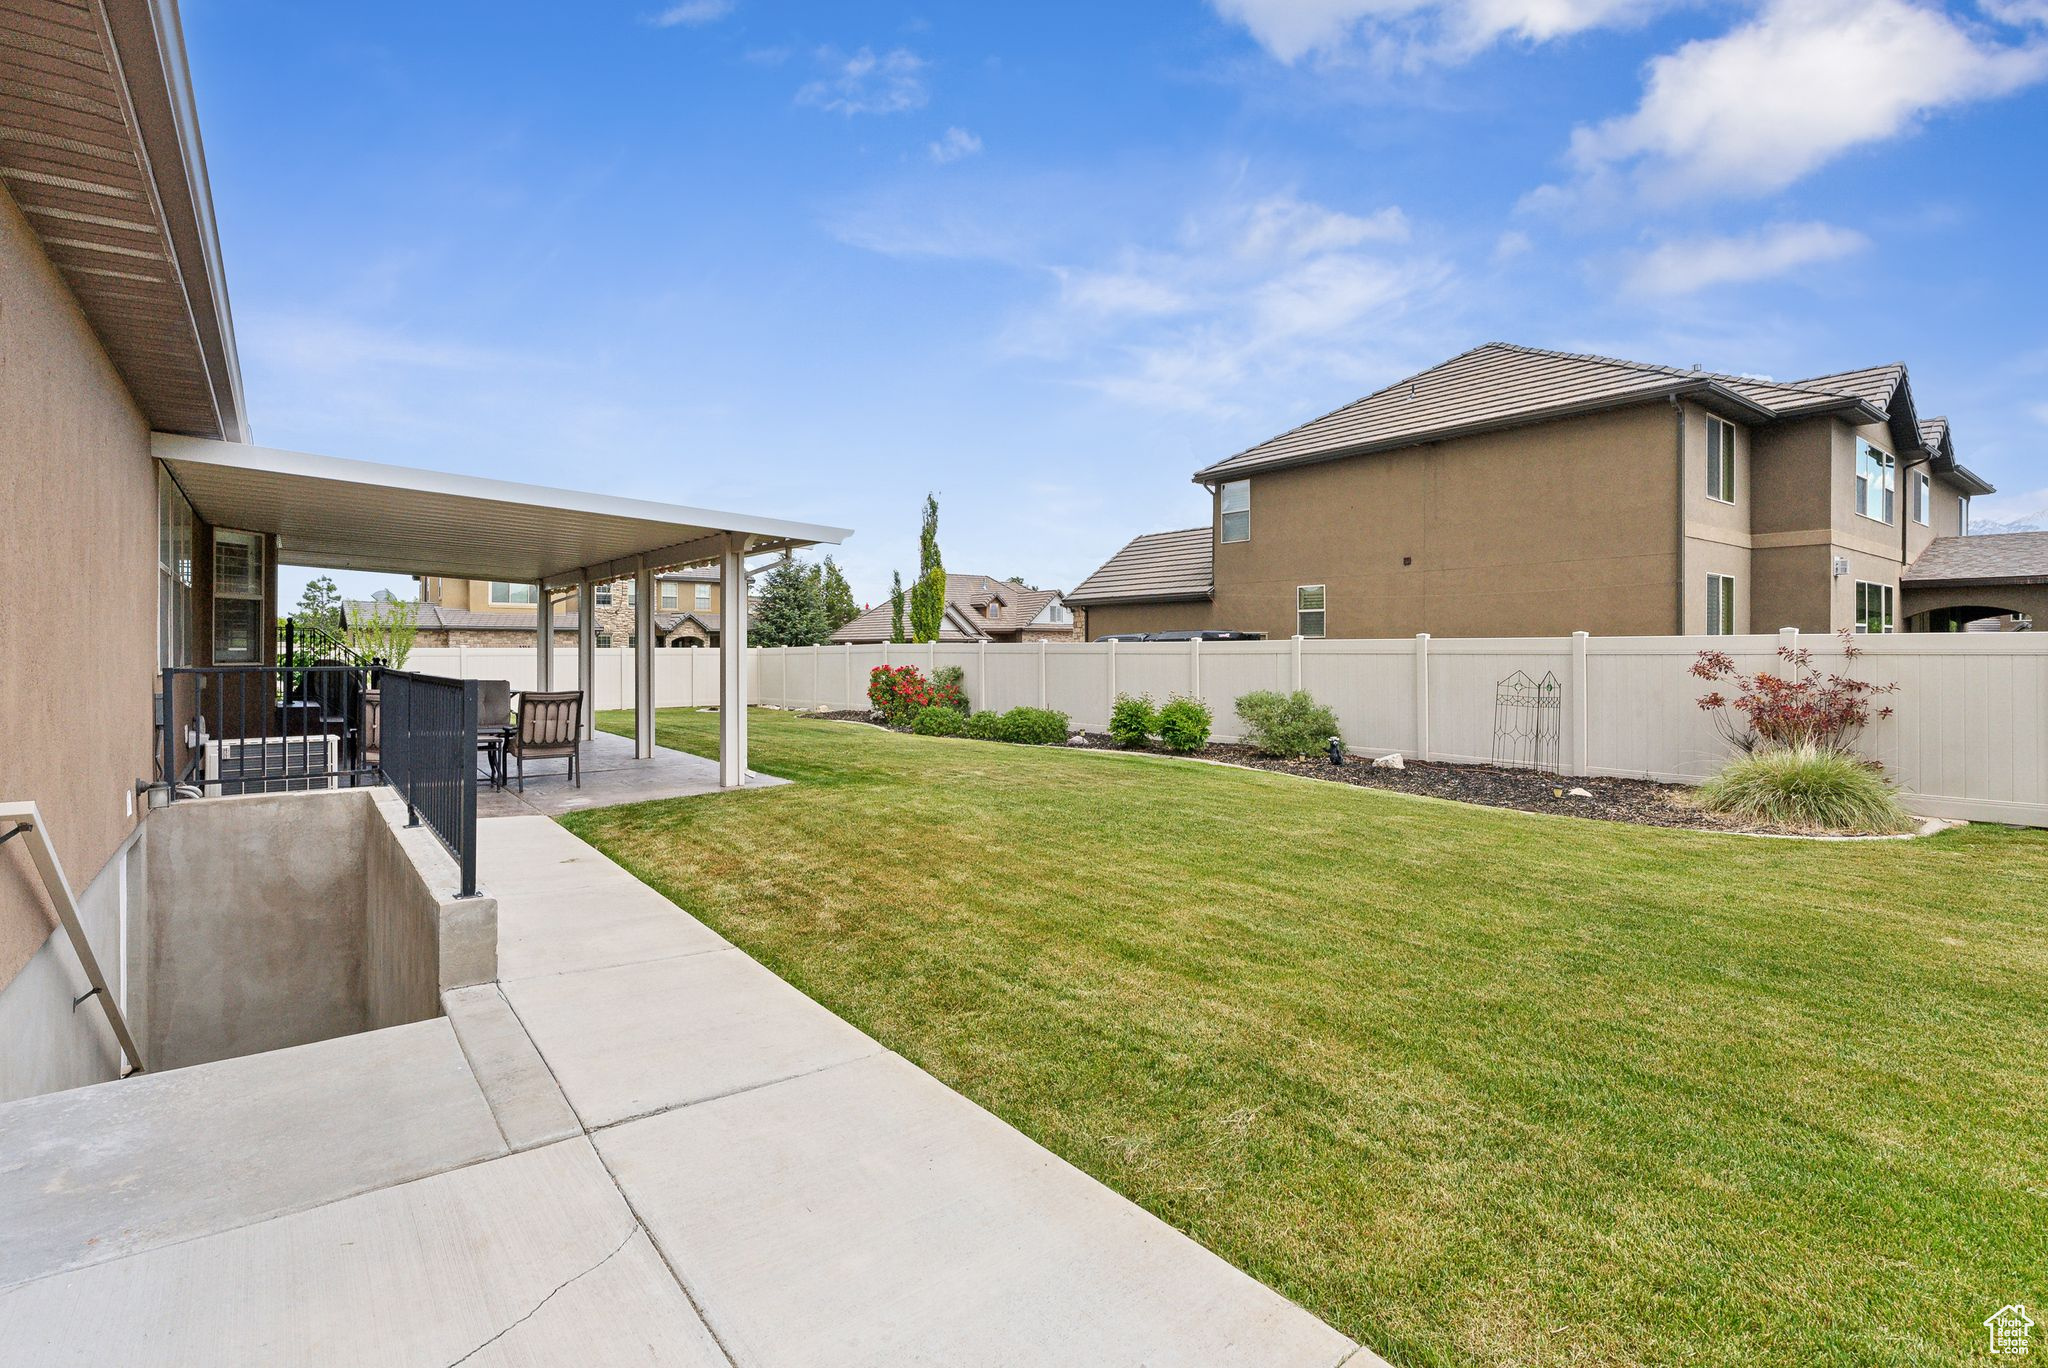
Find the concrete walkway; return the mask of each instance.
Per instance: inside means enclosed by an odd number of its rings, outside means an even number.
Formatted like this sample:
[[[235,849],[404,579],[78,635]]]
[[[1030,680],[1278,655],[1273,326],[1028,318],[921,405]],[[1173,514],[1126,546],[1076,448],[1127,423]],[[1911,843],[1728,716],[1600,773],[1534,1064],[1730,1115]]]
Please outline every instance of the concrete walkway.
[[[1362,1366],[1380,1361],[810,1001],[550,820],[529,815],[480,823],[482,869],[499,901],[502,981],[448,994],[446,1019],[6,1105],[0,1120],[0,1339],[12,1361],[42,1364],[704,1365],[708,1368],[893,1368],[898,1365]]]

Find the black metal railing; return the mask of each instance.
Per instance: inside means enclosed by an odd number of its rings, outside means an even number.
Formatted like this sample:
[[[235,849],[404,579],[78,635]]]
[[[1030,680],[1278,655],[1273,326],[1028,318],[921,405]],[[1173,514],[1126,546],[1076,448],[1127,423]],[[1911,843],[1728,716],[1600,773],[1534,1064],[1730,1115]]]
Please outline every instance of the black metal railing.
[[[407,802],[409,824],[425,824],[434,831],[460,866],[460,897],[476,894],[476,843],[478,682],[388,670],[379,674],[381,765],[384,776]]]
[[[476,894],[476,779],[478,683],[349,664],[348,665],[167,667],[157,701],[158,785],[168,801],[390,783],[407,802],[409,824],[430,827],[460,867],[460,897]]]
[[[346,787],[379,782],[376,764],[364,741],[366,697],[373,684],[373,672],[359,666],[329,665],[290,669],[251,665],[166,668],[157,704],[158,780],[171,799]]]
[[[384,665],[383,659],[365,653],[350,645],[344,636],[316,619],[300,617],[287,617],[279,620],[277,626],[277,661],[295,668],[321,664],[346,664],[367,668]]]

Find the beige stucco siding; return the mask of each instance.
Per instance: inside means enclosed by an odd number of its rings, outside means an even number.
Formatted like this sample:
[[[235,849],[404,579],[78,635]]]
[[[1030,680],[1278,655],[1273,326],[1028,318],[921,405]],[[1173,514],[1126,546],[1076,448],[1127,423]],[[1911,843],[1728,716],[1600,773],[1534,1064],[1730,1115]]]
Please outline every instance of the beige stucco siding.
[[[134,782],[150,775],[151,704],[156,645],[157,491],[146,423],[11,199],[0,189],[0,508],[11,511],[0,544],[0,716],[0,797],[38,802],[74,887],[83,888],[96,876],[135,824],[130,808]],[[7,983],[47,937],[50,924],[20,842],[0,851],[0,984]]]
[[[1251,477],[1251,540],[1215,549],[1215,607],[1208,625],[1293,636],[1297,586],[1323,583],[1328,597],[1327,636],[1344,637],[1540,635],[1584,630],[1608,636],[1672,631],[1677,597],[1677,424],[1671,407],[1655,404]],[[1100,636],[1101,609],[1089,629]]]

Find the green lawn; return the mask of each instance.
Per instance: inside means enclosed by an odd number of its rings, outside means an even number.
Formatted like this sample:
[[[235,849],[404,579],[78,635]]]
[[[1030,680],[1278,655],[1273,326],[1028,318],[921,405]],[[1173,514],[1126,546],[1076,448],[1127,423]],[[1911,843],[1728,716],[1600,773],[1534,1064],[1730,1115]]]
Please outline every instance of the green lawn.
[[[820,1002],[1225,1257],[1400,1364],[1948,1363],[1983,1354],[1981,1319],[2007,1302],[2048,1303],[2048,835],[1975,827],[1916,842],[1816,843],[1693,834],[1491,810],[1176,761],[908,737],[778,713],[753,714],[753,763],[799,783],[787,788],[577,813],[566,823]],[[662,744],[715,754],[714,715],[662,712]]]

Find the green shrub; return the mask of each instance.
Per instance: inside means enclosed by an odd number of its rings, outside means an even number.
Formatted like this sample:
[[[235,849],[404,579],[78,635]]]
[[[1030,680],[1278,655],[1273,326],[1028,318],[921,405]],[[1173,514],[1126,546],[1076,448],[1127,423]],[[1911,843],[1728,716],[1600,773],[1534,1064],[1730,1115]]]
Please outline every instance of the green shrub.
[[[1149,696],[1119,694],[1113,703],[1108,726],[1109,733],[1115,745],[1130,748],[1144,747],[1149,736],[1157,730],[1157,714]]]
[[[973,739],[988,741],[1002,740],[1003,715],[992,711],[985,711],[967,716],[963,721],[963,735]]]
[[[1847,751],[1808,744],[1790,747],[1762,746],[1736,759],[1700,787],[1696,796],[1705,809],[1753,822],[1842,833],[1897,833],[1913,830],[1918,823],[1899,805],[1891,785],[1874,765]]]
[[[921,709],[914,717],[911,723],[911,730],[917,734],[928,736],[958,736],[964,734],[967,728],[967,718],[960,710],[948,705],[933,705]]]
[[[1065,744],[1069,734],[1069,718],[1064,712],[1019,706],[1001,715],[999,739],[1017,744],[1038,745]]]
[[[1209,707],[1199,699],[1188,697],[1175,697],[1157,712],[1157,729],[1165,749],[1178,753],[1188,753],[1200,750],[1208,744],[1214,718]]]
[[[1257,691],[1238,697],[1234,709],[1245,724],[1244,740],[1265,755],[1279,757],[1303,756],[1323,750],[1331,737],[1341,733],[1335,711],[1316,702],[1308,692],[1298,690],[1288,694],[1271,691]]]
[[[964,715],[970,711],[970,701],[964,690],[964,668],[959,666],[946,666],[935,669],[931,677],[934,701],[957,711]]]

